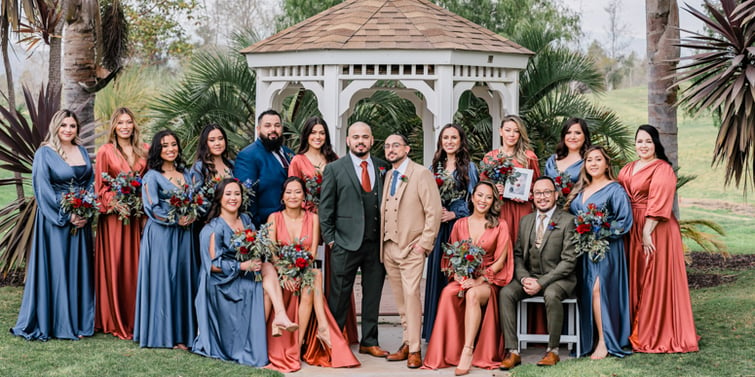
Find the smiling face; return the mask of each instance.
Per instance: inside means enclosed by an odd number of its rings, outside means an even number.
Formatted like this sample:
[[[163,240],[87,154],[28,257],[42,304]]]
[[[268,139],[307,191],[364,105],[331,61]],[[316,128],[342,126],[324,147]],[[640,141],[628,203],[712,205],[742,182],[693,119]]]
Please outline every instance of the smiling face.
[[[59,139],[62,144],[72,144],[78,134],[78,125],[76,121],[73,117],[65,117],[61,123],[58,129],[57,135]]]
[[[128,140],[132,137],[134,130],[134,122],[129,114],[123,113],[117,117],[116,121],[115,132],[117,138],[121,140]]]
[[[405,159],[409,152],[410,148],[399,135],[391,135],[386,139],[384,147],[386,160],[390,163],[396,165],[394,164],[401,163]]]
[[[363,157],[368,154],[373,143],[373,138],[370,127],[363,123],[358,123],[351,126],[348,131],[347,144],[351,153],[358,157]]]
[[[459,149],[461,144],[459,132],[456,128],[452,127],[448,127],[442,132],[441,137],[441,144],[443,149],[447,155],[453,155],[457,153]]]
[[[586,154],[584,161],[584,167],[587,174],[594,179],[602,177],[608,175],[606,174],[608,167],[608,161],[601,151],[602,150],[593,150]]]
[[[479,184],[475,189],[472,196],[472,200],[473,204],[474,212],[478,214],[486,214],[490,209],[494,202],[495,198],[494,193],[491,187],[485,184]]]
[[[305,199],[305,190],[303,186],[297,181],[293,180],[293,181],[288,182],[284,188],[283,195],[283,201],[286,208],[294,209],[302,207],[303,202]]]
[[[280,138],[282,134],[282,124],[281,119],[279,116],[272,114],[266,114],[260,119],[259,130],[259,136],[263,139],[267,140],[274,141]]]
[[[535,207],[541,212],[546,212],[555,206],[558,196],[558,192],[552,182],[547,179],[536,180],[533,186],[533,194]]]
[[[219,129],[215,129],[209,132],[207,140],[207,145],[208,149],[213,156],[221,156],[226,148],[226,141],[222,133]]]
[[[641,160],[649,161],[656,158],[655,145],[650,134],[645,131],[641,130],[637,132],[635,142],[635,146],[636,152],[638,156]]]
[[[505,121],[501,126],[499,131],[502,138],[502,144],[506,147],[510,148],[514,148],[518,142],[520,137],[520,133],[518,125],[513,121]]]
[[[175,161],[178,156],[179,149],[178,147],[178,143],[174,136],[170,135],[166,135],[160,140],[161,150],[160,156],[162,160],[167,162],[171,162]]]
[[[585,140],[585,136],[580,125],[577,123],[571,125],[564,136],[564,142],[569,151],[579,151],[584,144]]]
[[[325,129],[323,125],[319,124],[313,125],[312,131],[309,135],[307,139],[308,144],[309,148],[316,150],[320,150],[324,144],[326,139]]]
[[[235,182],[231,182],[226,185],[223,192],[220,203],[222,209],[228,212],[233,213],[237,213],[242,203],[242,192],[239,183]]]

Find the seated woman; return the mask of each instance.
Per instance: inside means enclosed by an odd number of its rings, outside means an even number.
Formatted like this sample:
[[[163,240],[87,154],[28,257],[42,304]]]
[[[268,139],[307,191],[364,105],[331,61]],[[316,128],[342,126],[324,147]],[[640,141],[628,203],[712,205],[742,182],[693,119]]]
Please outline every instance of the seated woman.
[[[315,270],[315,277],[312,287],[302,287],[299,282],[282,277],[283,299],[286,304],[288,315],[294,318],[300,326],[299,332],[269,339],[269,356],[272,368],[284,372],[292,372],[301,369],[300,359],[309,364],[326,367],[355,367],[361,365],[351,351],[347,342],[330,312],[322,291],[322,278],[319,270]],[[305,189],[305,182],[300,177],[289,177],[283,182],[282,197],[284,210],[270,214],[268,221],[271,239],[281,245],[300,244],[315,257],[320,233],[318,216],[304,209]]]
[[[491,181],[480,181],[475,187],[471,199],[472,215],[458,220],[453,228],[450,239],[451,243],[469,239],[475,245],[484,250],[483,260],[476,273],[478,277],[465,280],[457,276],[443,289],[438,307],[438,312],[427,350],[427,355],[424,362],[424,368],[436,369],[457,365],[455,375],[468,375],[471,365],[488,369],[497,368],[502,357],[503,348],[503,339],[500,328],[497,302],[499,288],[509,283],[513,275],[513,265],[512,246],[507,225],[504,221],[499,220],[500,201],[498,191]],[[464,297],[458,297],[459,290],[466,290]],[[443,266],[448,266],[449,262],[447,257],[442,262]]]

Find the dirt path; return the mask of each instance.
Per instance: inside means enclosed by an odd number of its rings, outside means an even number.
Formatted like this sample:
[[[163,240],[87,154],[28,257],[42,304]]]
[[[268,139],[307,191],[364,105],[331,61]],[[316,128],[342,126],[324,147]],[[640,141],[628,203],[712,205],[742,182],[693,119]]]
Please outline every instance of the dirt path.
[[[751,217],[755,217],[755,205],[741,203],[737,203],[712,199],[697,199],[681,198],[679,203],[681,208],[694,207],[709,210],[722,210],[729,211],[733,214]]]

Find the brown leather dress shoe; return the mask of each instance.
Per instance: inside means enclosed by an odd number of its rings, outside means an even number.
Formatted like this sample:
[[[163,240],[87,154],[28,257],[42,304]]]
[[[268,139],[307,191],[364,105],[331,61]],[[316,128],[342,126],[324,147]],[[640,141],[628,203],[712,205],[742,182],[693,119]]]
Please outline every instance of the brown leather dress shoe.
[[[418,368],[422,366],[422,362],[421,351],[417,351],[419,352],[413,352],[409,353],[408,358],[407,364],[408,368],[414,369]]]
[[[382,357],[380,358],[386,357],[389,353],[388,351],[384,350],[378,346],[361,346],[360,344],[359,349],[359,353],[362,354],[370,354],[371,356],[378,357]]]
[[[508,354],[501,363],[499,367],[502,370],[508,370],[516,366],[521,364],[521,356],[518,354],[514,354],[516,353],[509,352]]]
[[[396,353],[390,354],[385,358],[389,361],[400,361],[407,360],[407,359],[409,355],[409,348],[408,346],[405,342],[399,349]]]
[[[553,366],[557,364],[560,360],[559,355],[553,352],[549,352],[536,364],[539,366]]]

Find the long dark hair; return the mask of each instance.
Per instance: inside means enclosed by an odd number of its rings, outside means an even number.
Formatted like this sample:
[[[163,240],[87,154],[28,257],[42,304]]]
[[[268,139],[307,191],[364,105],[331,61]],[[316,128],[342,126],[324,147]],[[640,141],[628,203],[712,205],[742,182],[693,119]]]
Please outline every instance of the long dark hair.
[[[665,153],[665,149],[661,143],[660,139],[659,132],[654,126],[648,124],[644,124],[639,126],[635,134],[635,141],[639,131],[645,131],[650,135],[655,148],[655,154],[657,158],[671,164],[670,160],[668,158]]]
[[[490,187],[493,193],[494,200],[491,206],[488,211],[485,215],[486,222],[485,227],[491,229],[496,227],[499,223],[499,216],[502,205],[502,200],[500,199],[500,195],[497,189],[495,184],[491,181],[487,180],[480,180],[475,186],[472,193],[472,198],[468,203],[468,207],[470,210],[470,212],[474,212],[473,195],[477,190],[477,188],[483,185]]]
[[[197,146],[196,161],[202,161],[202,166],[200,172],[204,178],[205,183],[211,180],[218,173],[213,161],[213,157],[209,149],[208,144],[209,133],[214,130],[219,130],[221,133],[226,143],[226,147],[221,156],[224,164],[229,167],[233,167],[229,157],[229,150],[228,139],[225,130],[217,124],[212,124],[212,123],[205,126],[201,132]]]
[[[164,129],[156,133],[153,137],[151,145],[148,154],[147,164],[149,169],[155,170],[163,173],[162,167],[163,163],[163,159],[161,157],[162,148],[161,141],[165,136],[172,136],[175,138],[178,148],[178,155],[174,161],[174,165],[176,170],[183,173],[185,164],[182,158],[182,149],[180,140],[174,132],[168,129]]]
[[[561,160],[567,156],[569,151],[565,144],[565,136],[572,125],[577,124],[580,126],[584,136],[584,142],[580,150],[580,154],[584,159],[585,152],[591,145],[591,138],[588,126],[584,119],[573,117],[565,121],[562,126],[560,134],[560,140],[556,147],[556,155],[557,160]]]
[[[579,180],[567,198],[564,208],[568,208],[572,202],[580,192],[584,191],[584,189],[592,183],[593,177],[587,173],[587,163],[585,162],[580,170]],[[604,147],[599,145],[593,145],[585,151],[584,158],[590,153],[594,151],[599,151],[602,156],[605,160],[607,167],[605,173],[606,178],[612,181],[616,179],[616,176],[613,169],[610,155]]]
[[[471,159],[468,147],[468,143],[466,135],[463,129],[459,124],[449,123],[442,127],[439,133],[435,153],[433,157],[431,169],[435,171],[440,164],[444,169],[447,161],[447,154],[442,147],[442,137],[445,130],[452,128],[458,130],[460,145],[456,155],[456,171],[458,172],[457,176],[462,189],[467,190],[470,181],[469,174],[469,164]]]
[[[221,202],[223,195],[225,189],[228,184],[234,183],[239,186],[242,198],[244,197],[245,187],[235,178],[225,178],[217,184],[215,190],[215,194],[212,200],[210,208],[208,212],[207,220],[208,222],[219,215],[221,211]],[[240,216],[240,209],[238,215],[236,216]]]
[[[338,155],[333,150],[327,123],[321,117],[313,116],[306,120],[302,128],[300,139],[300,143],[297,154],[303,154],[309,150],[308,138],[313,131],[315,125],[319,124],[323,126],[325,134],[325,141],[320,150],[328,163],[332,162],[338,159]]]

